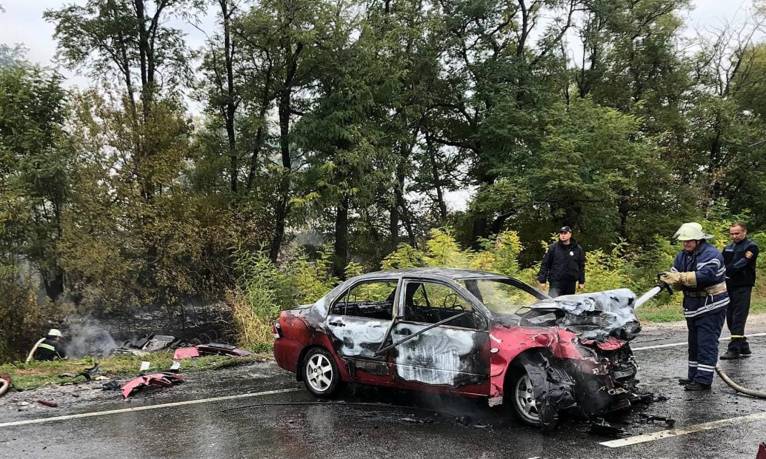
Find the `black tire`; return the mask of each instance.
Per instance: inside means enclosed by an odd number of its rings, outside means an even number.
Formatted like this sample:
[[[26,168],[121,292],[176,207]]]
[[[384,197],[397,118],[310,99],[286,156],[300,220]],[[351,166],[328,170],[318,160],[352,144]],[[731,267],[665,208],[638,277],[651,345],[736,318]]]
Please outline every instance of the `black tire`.
[[[306,354],[301,365],[302,378],[308,391],[318,397],[331,397],[336,394],[341,384],[340,375],[336,364],[331,354],[324,349],[320,348],[312,348]]]

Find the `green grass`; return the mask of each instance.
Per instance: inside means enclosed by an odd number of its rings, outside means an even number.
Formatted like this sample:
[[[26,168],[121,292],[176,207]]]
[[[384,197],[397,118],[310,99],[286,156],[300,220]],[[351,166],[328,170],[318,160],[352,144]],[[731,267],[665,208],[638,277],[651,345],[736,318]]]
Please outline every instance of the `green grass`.
[[[99,359],[89,357],[73,360],[62,360],[43,362],[38,361],[27,363],[18,362],[0,365],[0,374],[6,374],[11,376],[14,388],[18,390],[28,390],[51,384],[61,384],[85,381],[82,376],[61,376],[65,374],[77,374],[99,362],[100,368],[99,374],[109,377],[122,377],[133,376],[138,374],[141,361],[148,361],[151,365],[151,371],[162,371],[168,369],[172,362],[172,352],[155,352],[144,356],[116,356]],[[214,356],[205,356],[181,361],[181,373],[224,368],[262,360],[270,358],[270,353],[259,353],[244,357]]]
[[[680,321],[684,320],[680,304],[681,298],[680,293],[673,296],[676,301],[662,305],[656,305],[648,304],[638,310],[638,316],[641,321],[645,323],[660,323],[665,322]],[[757,314],[766,313],[766,298],[755,298],[751,303],[750,314]]]

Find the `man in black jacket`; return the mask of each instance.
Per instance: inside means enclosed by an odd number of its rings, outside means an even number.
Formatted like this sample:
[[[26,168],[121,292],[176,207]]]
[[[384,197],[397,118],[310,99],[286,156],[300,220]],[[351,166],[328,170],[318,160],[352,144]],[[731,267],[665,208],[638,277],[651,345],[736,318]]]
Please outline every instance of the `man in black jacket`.
[[[582,289],[585,283],[585,253],[581,246],[572,238],[572,230],[568,225],[559,229],[559,241],[550,245],[544,257],[537,278],[542,289],[546,288],[544,283],[549,282],[549,296],[554,297],[561,295],[574,294],[578,285]]]
[[[759,250],[757,245],[747,238],[747,229],[745,223],[734,223],[728,231],[732,242],[724,248],[723,255],[725,264],[727,289],[729,293],[730,301],[726,315],[726,322],[731,334],[727,352],[719,358],[727,360],[751,356],[751,351],[745,335],[745,325],[749,311],[751,292],[755,283],[756,273],[756,262]]]

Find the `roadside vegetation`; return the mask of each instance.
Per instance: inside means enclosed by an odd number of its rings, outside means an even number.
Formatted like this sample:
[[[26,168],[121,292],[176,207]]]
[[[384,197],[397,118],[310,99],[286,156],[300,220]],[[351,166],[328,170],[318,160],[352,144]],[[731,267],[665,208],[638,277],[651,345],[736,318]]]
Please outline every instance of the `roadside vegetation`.
[[[567,224],[588,253],[588,290],[628,286],[638,292],[651,285],[657,272],[668,268],[674,249],[668,239],[683,221],[700,221],[724,243],[723,227],[735,220],[746,220],[764,250],[766,223],[766,54],[764,2],[755,2],[738,23],[690,35],[683,20],[694,2],[674,0],[547,1],[324,0],[83,0],[44,11],[43,18],[53,26],[59,64],[88,85],[74,88],[52,67],[31,63],[23,47],[0,43],[0,362],[19,360],[48,328],[65,324],[66,317],[140,316],[150,310],[183,322],[187,306],[229,301],[243,343],[257,350],[268,346],[271,321],[281,308],[314,301],[340,280],[358,272],[402,266],[461,266],[500,271],[530,281],[552,232]],[[645,317],[670,318],[671,303],[646,307]],[[189,22],[202,29],[203,44],[188,35]],[[12,12],[0,11],[3,20],[13,22]],[[756,300],[766,297],[761,283]]]
[[[241,253],[238,265],[240,272],[238,288],[231,294],[230,301],[234,308],[235,320],[242,346],[259,350],[269,349],[273,341],[271,325],[280,310],[314,302],[336,285],[340,280],[333,275],[326,250],[312,263],[303,255],[279,266],[274,264],[264,255],[249,252]],[[515,277],[535,286],[539,264],[523,267],[519,260],[525,247],[516,232],[506,231],[490,239],[480,240],[478,249],[462,249],[450,229],[433,229],[420,250],[405,243],[386,256],[381,263],[380,269],[403,269],[417,267],[449,267],[489,271]],[[679,247],[658,236],[651,250],[639,251],[625,243],[615,244],[609,251],[595,250],[587,253],[586,266],[586,292],[623,288],[629,288],[638,295],[656,285],[657,273],[669,269]],[[669,295],[663,293],[639,309],[639,318],[646,322],[666,322],[683,320],[680,292]],[[762,282],[754,292],[751,314],[766,313],[766,293]],[[716,238],[715,242],[719,244],[724,240],[728,224],[708,220],[704,225]],[[347,268],[346,277],[361,274],[360,266],[353,262]],[[766,279],[766,260],[759,260],[759,276]],[[766,243],[766,233],[752,236],[761,243]],[[549,244],[541,240],[540,245]]]
[[[150,372],[159,372],[166,371],[171,365],[173,356],[172,352],[159,351],[142,356],[116,356],[101,358],[88,357],[80,359],[72,359],[49,361],[35,361],[27,363],[18,362],[0,365],[0,375],[8,375],[12,377],[13,387],[17,390],[30,390],[46,385],[74,384],[86,381],[85,377],[78,374],[98,363],[100,371],[92,376],[103,376],[110,378],[124,378],[138,375],[141,362],[146,361],[150,362]],[[253,362],[269,358],[266,354],[254,354],[246,357],[214,356],[203,356],[191,359],[185,359],[181,361],[181,373],[189,373],[206,370],[214,370]]]

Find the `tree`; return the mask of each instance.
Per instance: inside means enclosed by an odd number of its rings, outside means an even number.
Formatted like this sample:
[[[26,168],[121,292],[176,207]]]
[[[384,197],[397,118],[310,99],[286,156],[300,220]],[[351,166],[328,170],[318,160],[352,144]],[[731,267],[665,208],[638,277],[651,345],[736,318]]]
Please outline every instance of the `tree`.
[[[270,260],[276,261],[283,243],[293,190],[292,179],[295,156],[292,146],[291,131],[294,118],[303,113],[298,94],[312,82],[312,53],[322,45],[324,25],[327,19],[325,3],[302,0],[267,0],[252,8],[240,21],[237,32],[242,38],[244,54],[256,58],[255,65],[261,80],[245,84],[261,88],[260,108],[265,111],[273,93],[276,103],[279,131],[278,135],[279,167],[275,172],[277,185],[275,201],[273,205],[273,228],[269,251]],[[261,118],[260,122],[265,122],[265,118]]]
[[[66,94],[61,85],[61,77],[37,67],[24,63],[0,68],[0,196],[0,238],[3,248],[0,254],[7,263],[14,264],[15,258],[20,256],[31,262],[40,273],[47,295],[54,301],[64,292],[64,274],[57,251],[57,244],[62,235],[62,215],[68,202],[70,170],[73,166],[71,151],[64,128],[67,113]]]

